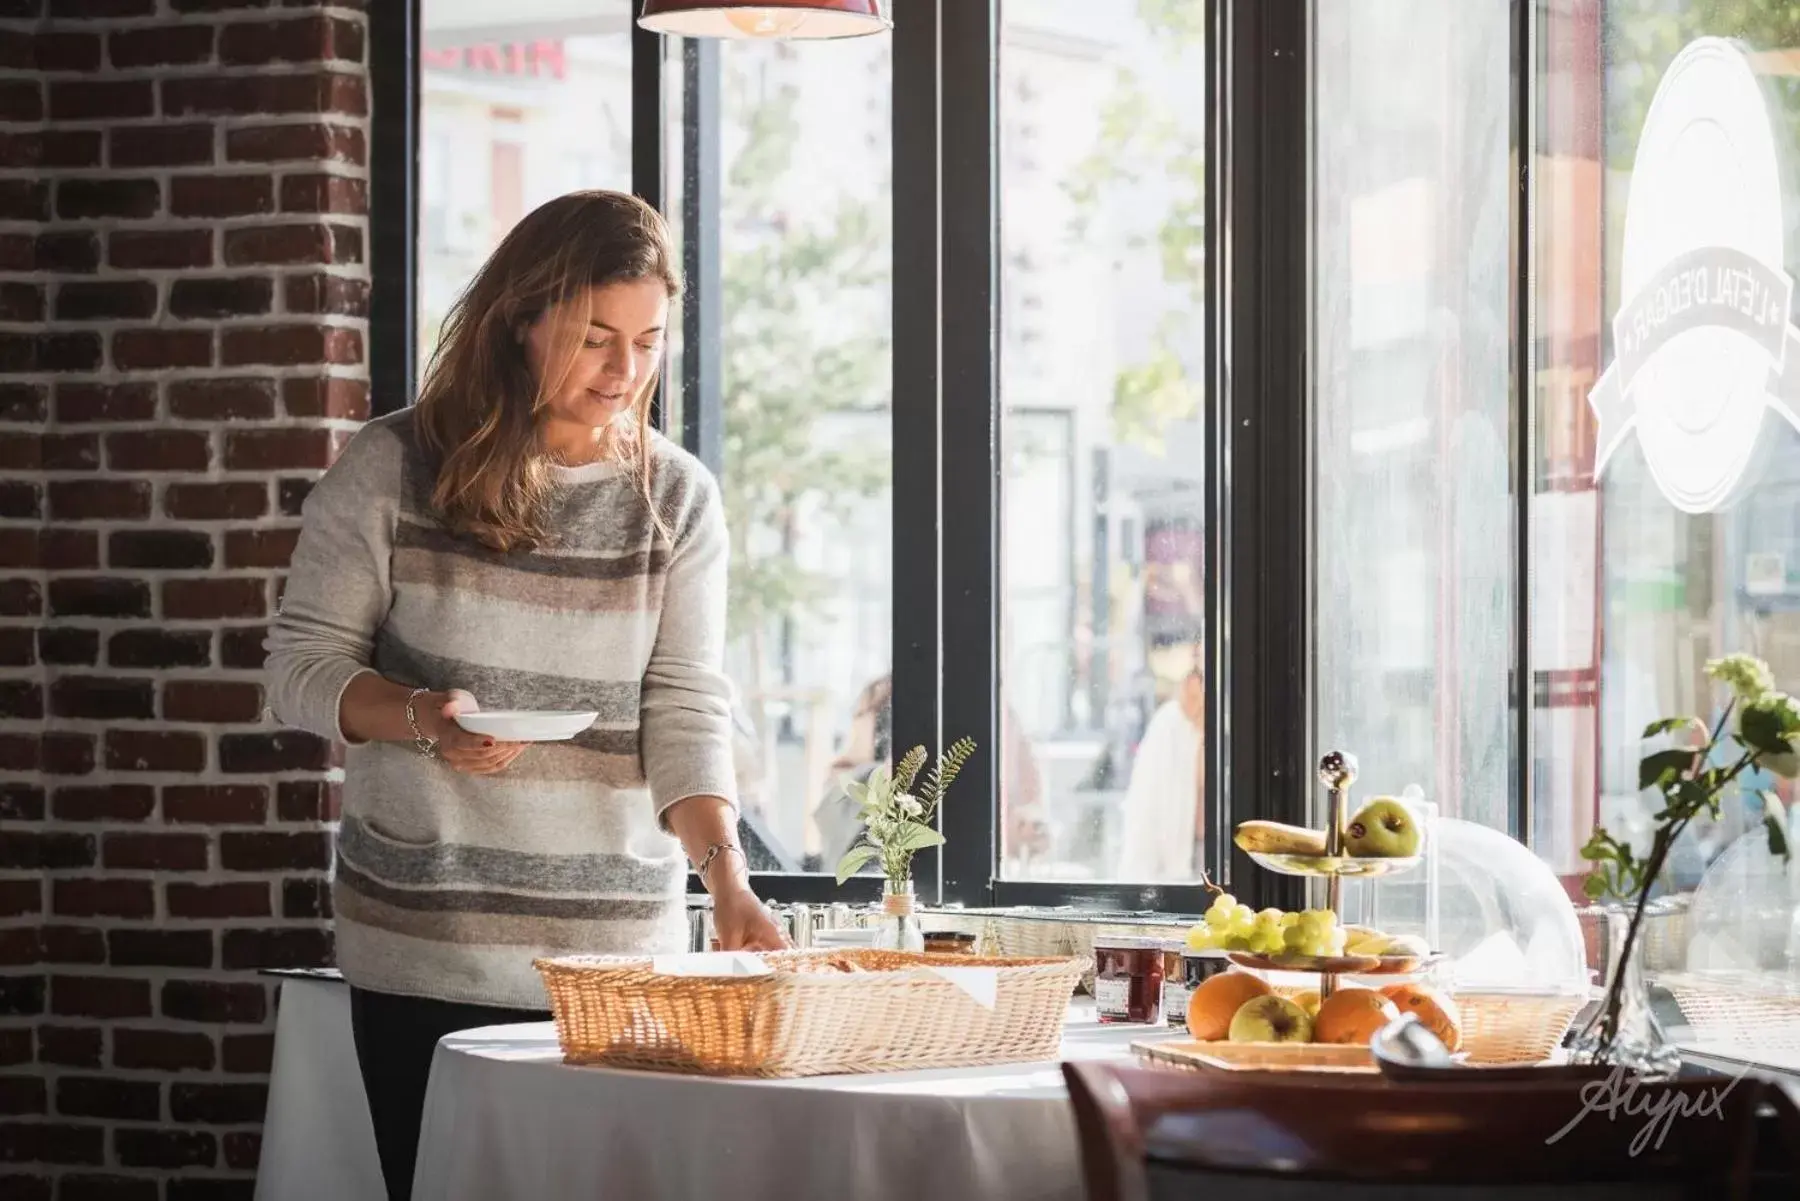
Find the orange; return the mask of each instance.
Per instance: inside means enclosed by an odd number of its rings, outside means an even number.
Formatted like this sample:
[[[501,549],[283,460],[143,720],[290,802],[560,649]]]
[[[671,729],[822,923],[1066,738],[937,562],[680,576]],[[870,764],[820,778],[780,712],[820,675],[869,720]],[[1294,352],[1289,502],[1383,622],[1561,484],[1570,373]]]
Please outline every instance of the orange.
[[[1456,1052],[1462,1048],[1462,1037],[1460,1013],[1454,1002],[1448,995],[1427,985],[1415,983],[1402,983],[1387,986],[1381,991],[1396,1007],[1400,1013],[1412,1013],[1441,1040],[1449,1051]]]
[[[1335,991],[1321,1003],[1314,1021],[1314,1042],[1325,1043],[1367,1045],[1377,1031],[1399,1016],[1399,1011],[1389,999],[1373,989],[1349,987]]]
[[[1245,1002],[1256,997],[1272,994],[1272,989],[1259,978],[1246,972],[1230,971],[1210,977],[1194,991],[1189,1000],[1187,1018],[1188,1029],[1194,1039],[1204,1041],[1219,1041],[1227,1038],[1233,1017]]]

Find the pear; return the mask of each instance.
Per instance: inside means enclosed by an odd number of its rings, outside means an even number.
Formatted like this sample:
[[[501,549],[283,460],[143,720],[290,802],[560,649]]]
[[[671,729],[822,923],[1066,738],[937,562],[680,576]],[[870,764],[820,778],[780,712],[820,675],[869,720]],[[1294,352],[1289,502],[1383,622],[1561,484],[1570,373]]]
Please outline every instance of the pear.
[[[1363,858],[1407,858],[1418,854],[1423,838],[1413,814],[1401,801],[1390,797],[1372,799],[1358,810],[1345,829],[1344,847],[1349,856]]]

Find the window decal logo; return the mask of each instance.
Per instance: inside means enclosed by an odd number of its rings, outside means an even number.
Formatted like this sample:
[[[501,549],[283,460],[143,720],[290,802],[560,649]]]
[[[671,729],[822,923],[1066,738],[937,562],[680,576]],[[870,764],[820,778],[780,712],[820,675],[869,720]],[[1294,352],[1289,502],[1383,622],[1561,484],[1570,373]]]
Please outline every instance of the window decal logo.
[[[1635,432],[1655,482],[1669,502],[1687,514],[1711,513],[1733,502],[1756,456],[1766,408],[1800,428],[1800,333],[1790,321],[1793,280],[1785,269],[1782,172],[1777,135],[1761,84],[1739,45],[1723,39],[1705,37],[1688,45],[1673,61],[1657,87],[1640,136],[1626,208],[1619,307],[1613,319],[1614,359],[1588,396],[1599,427],[1596,481],[1627,436]]]

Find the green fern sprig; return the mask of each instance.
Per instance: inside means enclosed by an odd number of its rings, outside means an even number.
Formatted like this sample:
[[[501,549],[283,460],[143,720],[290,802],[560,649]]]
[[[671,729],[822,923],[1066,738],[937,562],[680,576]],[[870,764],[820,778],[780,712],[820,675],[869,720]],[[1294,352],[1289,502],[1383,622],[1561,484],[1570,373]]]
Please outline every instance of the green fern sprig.
[[[927,754],[925,747],[921,745],[909,750],[895,768],[893,777],[895,790],[899,792],[910,792],[917,774],[926,762]]]
[[[837,865],[836,878],[840,885],[870,862],[878,862],[886,878],[897,883],[911,880],[911,859],[917,851],[944,844],[944,835],[934,827],[936,814],[949,788],[977,746],[972,739],[962,737],[942,754],[915,795],[912,790],[929,757],[924,746],[916,746],[902,756],[890,774],[886,767],[877,767],[865,783],[847,782],[845,791],[858,805],[863,829]]]
[[[938,805],[966,762],[974,752],[976,745],[973,739],[965,736],[954,743],[942,753],[937,763],[930,772],[920,797],[929,809]]]

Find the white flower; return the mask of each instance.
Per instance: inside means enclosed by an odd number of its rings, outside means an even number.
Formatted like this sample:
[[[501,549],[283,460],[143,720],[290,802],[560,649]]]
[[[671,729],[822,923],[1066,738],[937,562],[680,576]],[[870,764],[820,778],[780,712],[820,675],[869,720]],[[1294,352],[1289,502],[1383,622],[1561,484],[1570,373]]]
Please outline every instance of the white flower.
[[[916,818],[921,816],[924,808],[922,802],[910,794],[902,793],[895,798],[898,810],[907,817]]]
[[[1749,702],[1759,699],[1774,689],[1774,682],[1768,666],[1760,659],[1752,655],[1737,653],[1706,661],[1705,670],[1708,675],[1728,685],[1741,700]]]
[[[1800,706],[1792,697],[1780,692],[1768,691],[1748,703],[1739,717],[1739,739],[1751,750],[1758,753],[1761,766],[1781,777],[1792,778],[1800,769]]]

